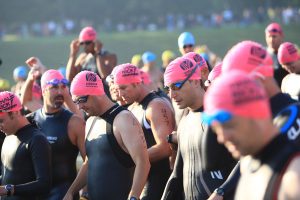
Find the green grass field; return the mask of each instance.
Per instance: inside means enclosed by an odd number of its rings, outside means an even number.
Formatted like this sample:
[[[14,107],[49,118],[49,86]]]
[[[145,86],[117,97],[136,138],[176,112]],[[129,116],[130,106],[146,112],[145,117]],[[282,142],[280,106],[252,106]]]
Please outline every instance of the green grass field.
[[[69,51],[69,45],[72,39],[78,36],[74,35],[75,36],[61,37],[35,38],[5,42],[0,41],[0,57],[3,62],[1,67],[0,65],[0,77],[8,79],[12,82],[12,72],[15,67],[21,65],[25,65],[24,61],[31,56],[38,56],[48,68],[57,68],[61,66],[65,66],[68,59]],[[116,53],[118,57],[118,64],[130,62],[132,55],[149,50],[157,54],[158,58],[158,64],[161,64],[160,58],[163,51],[167,49],[170,49],[179,54],[177,47],[177,39],[181,31],[173,32],[160,31],[152,32],[138,31],[140,32],[110,33],[99,33],[99,38],[104,44],[104,48]],[[191,32],[195,35],[197,44],[201,45],[206,44],[214,52],[222,57],[232,45],[243,40],[253,40],[261,43],[265,45],[264,31],[265,25],[253,25],[253,26],[241,28],[232,26],[217,29],[215,28],[204,28],[202,27],[186,30]],[[300,28],[300,24],[283,27],[285,34],[285,40],[300,44],[300,39],[299,34]]]

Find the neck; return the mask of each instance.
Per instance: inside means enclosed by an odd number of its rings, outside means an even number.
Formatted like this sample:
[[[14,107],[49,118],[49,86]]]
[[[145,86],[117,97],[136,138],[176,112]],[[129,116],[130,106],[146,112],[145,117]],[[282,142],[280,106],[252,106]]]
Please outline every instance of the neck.
[[[97,101],[96,106],[98,110],[98,112],[96,112],[98,116],[101,116],[102,115],[114,105],[116,104],[110,100],[106,95],[101,96],[97,97]]]
[[[205,91],[199,84],[199,88],[198,86],[194,91],[193,89],[194,94],[192,100],[193,98],[193,100],[192,104],[187,107],[192,111],[194,111],[198,109],[203,106],[203,99],[205,92]]]
[[[140,85],[136,87],[140,88],[139,89],[139,92],[138,93],[139,95],[138,98],[134,101],[139,103],[151,92],[150,89],[148,87],[144,87]]]
[[[44,113],[48,114],[52,114],[57,112],[61,110],[61,107],[57,108],[49,107],[51,106],[44,105],[43,108]]]

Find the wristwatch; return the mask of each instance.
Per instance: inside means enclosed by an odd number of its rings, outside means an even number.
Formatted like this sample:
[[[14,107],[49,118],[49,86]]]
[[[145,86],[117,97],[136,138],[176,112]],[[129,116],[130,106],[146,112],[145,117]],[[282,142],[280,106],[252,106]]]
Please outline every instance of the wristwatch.
[[[214,192],[218,195],[223,197],[225,193],[223,188],[220,187],[216,189],[215,190]]]
[[[173,134],[171,134],[167,135],[167,139],[166,137],[168,143],[173,144],[173,142],[172,138]]]
[[[7,192],[7,196],[11,196],[13,188],[14,187],[10,184],[5,185],[4,187]]]
[[[140,200],[137,198],[132,196],[132,197],[129,198],[129,200]]]

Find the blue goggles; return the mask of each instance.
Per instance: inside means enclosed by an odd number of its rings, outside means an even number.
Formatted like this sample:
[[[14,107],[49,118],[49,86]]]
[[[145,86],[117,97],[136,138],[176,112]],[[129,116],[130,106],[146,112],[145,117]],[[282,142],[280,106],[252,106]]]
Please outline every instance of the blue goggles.
[[[58,86],[59,84],[68,85],[69,81],[67,79],[63,78],[64,79],[59,80],[61,79],[53,79],[49,81],[46,82],[47,85],[49,85],[49,84],[54,86]]]
[[[170,86],[166,86],[163,88],[167,91],[171,90],[170,89],[174,91],[175,90],[180,90],[186,81],[188,81],[190,77],[194,74],[196,70],[200,65],[197,64],[193,69],[189,75],[182,81],[181,81],[174,83],[173,82]]]
[[[219,122],[219,123],[223,124],[227,122],[232,119],[233,115],[229,112],[224,110],[221,110],[212,115],[210,115],[204,112],[202,115],[202,119],[204,123],[210,125],[215,121]]]

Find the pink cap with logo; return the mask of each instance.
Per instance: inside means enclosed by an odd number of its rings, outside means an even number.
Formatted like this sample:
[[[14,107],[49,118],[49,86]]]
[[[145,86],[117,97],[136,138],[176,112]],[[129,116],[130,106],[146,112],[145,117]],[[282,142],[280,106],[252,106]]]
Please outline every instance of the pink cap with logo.
[[[200,68],[200,70],[204,69],[204,68],[208,69],[208,67],[206,61],[200,54],[194,52],[190,52],[182,56],[182,57],[191,59],[192,60],[196,62],[196,64],[198,64]]]
[[[275,34],[279,34],[282,35],[283,33],[281,26],[277,23],[272,23],[270,24],[266,27],[265,32],[267,34],[271,34],[271,35]]]
[[[221,111],[230,113],[237,116],[260,119],[271,118],[271,114],[269,102],[268,98],[266,95],[265,91],[258,81],[257,81],[251,76],[242,71],[234,70],[227,74],[222,74],[208,89],[204,97],[204,110],[206,115],[211,116],[216,116],[217,113]]]
[[[294,44],[293,44],[289,42],[284,42],[286,43],[281,44],[278,50],[278,60],[280,64],[284,64],[292,62],[294,62],[300,59],[300,54],[299,56],[298,51]]]
[[[88,26],[88,27],[83,28],[80,33],[79,36],[79,42],[92,41],[96,40],[97,36],[97,33],[93,27]]]
[[[103,86],[103,84],[100,78],[96,73],[89,71],[85,71],[87,70],[83,71],[82,71],[76,75],[71,83],[70,90],[71,94],[76,96],[80,96],[91,95],[100,96],[105,94]]]
[[[171,62],[167,67],[164,74],[164,82],[165,86],[167,86],[173,83],[184,80],[184,79],[192,73],[194,68],[197,67],[197,68],[194,72],[189,79],[190,80],[197,80],[201,79],[200,69],[194,60],[188,59],[190,58],[179,57]]]
[[[208,78],[205,82],[205,86],[210,86],[213,81],[221,75],[222,71],[222,62],[219,63],[215,66],[213,68],[210,73],[209,72]]]
[[[266,77],[273,77],[274,73],[273,64],[272,58],[271,57],[266,50],[262,45],[256,42],[250,41],[244,41],[237,44],[230,49],[226,55],[223,60],[222,68],[222,72],[226,72],[230,71],[234,69],[242,70],[248,73],[258,73]]]
[[[14,93],[7,91],[2,91],[4,92],[0,92],[0,115],[4,114],[5,112],[9,112],[18,111],[22,109],[22,106],[19,98]]]
[[[41,89],[43,90],[45,89],[47,85],[49,85],[48,83],[56,79],[59,80],[60,80],[64,79],[64,77],[61,73],[60,71],[52,69],[48,70],[42,75],[41,80]]]
[[[142,82],[142,79],[140,73],[140,69],[134,65],[130,63],[125,63],[127,64],[122,64],[117,66],[116,73],[115,71],[114,78],[115,84],[119,85],[124,84],[138,83]]]

